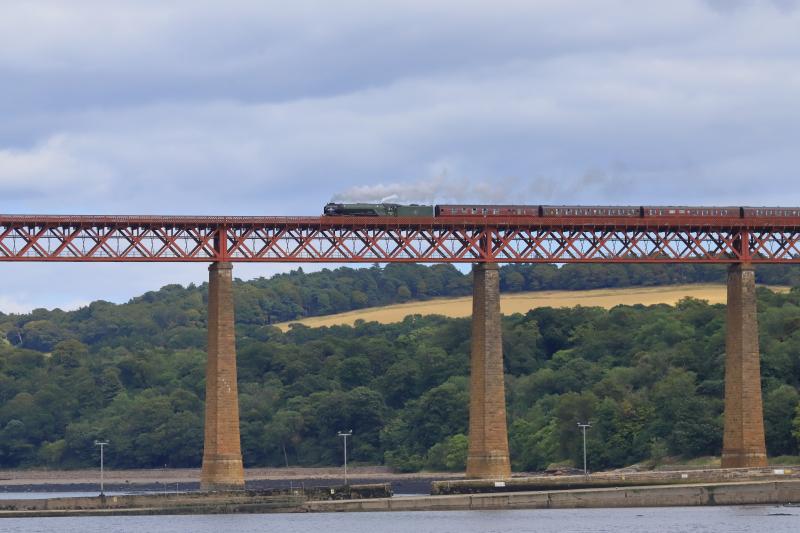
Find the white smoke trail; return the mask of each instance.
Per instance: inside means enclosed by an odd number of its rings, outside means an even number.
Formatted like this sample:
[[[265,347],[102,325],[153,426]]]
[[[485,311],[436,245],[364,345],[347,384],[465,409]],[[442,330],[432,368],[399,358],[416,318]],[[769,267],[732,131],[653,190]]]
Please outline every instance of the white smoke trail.
[[[389,200],[400,203],[437,203],[458,202],[463,203],[476,202],[509,203],[515,198],[514,187],[519,184],[518,180],[511,178],[489,182],[474,182],[464,178],[460,179],[452,178],[443,173],[437,176],[406,183],[396,183],[356,186],[335,195],[331,201],[344,203],[355,202],[381,203]]]
[[[525,180],[511,177],[487,181],[476,181],[465,178],[454,178],[443,172],[436,176],[405,183],[383,183],[372,185],[355,186],[333,196],[332,201],[346,203],[383,203],[389,201],[400,203],[420,203],[424,204],[445,203],[527,204],[534,205],[552,203],[566,204],[614,202],[634,185],[632,181],[613,172],[591,170],[581,175],[563,178],[541,177]]]

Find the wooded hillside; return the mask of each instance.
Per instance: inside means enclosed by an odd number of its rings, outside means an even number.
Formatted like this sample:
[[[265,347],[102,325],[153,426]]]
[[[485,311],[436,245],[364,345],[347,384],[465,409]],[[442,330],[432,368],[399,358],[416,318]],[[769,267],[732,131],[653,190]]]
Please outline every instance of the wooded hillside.
[[[395,324],[360,323],[353,327],[311,329],[300,326],[284,334],[269,323],[289,318],[408,299],[470,293],[470,277],[449,266],[394,266],[356,270],[346,268],[311,274],[299,272],[235,284],[242,440],[245,465],[331,465],[340,462],[339,430],[354,429],[352,460],[367,463],[387,463],[400,469],[463,469],[466,447],[469,320],[413,316]],[[119,305],[99,301],[74,312],[37,310],[26,315],[0,315],[0,448],[0,467],[37,466],[87,466],[95,463],[95,438],[111,439],[106,461],[113,467],[198,466],[201,459],[206,328],[205,287],[171,285]],[[702,455],[719,453],[721,445],[724,339],[724,307],[687,299],[676,306],[555,309],[545,308],[503,318],[512,460],[516,469],[536,470],[558,461],[579,459],[577,420],[593,421],[588,437],[592,469],[623,465],[668,454]],[[800,420],[796,416],[800,378],[800,289],[784,295],[758,290],[767,440],[770,454],[797,454]],[[725,268],[612,266],[531,266],[502,268],[504,291],[723,280]],[[761,281],[778,284],[797,282],[797,270],[786,268],[759,269]]]

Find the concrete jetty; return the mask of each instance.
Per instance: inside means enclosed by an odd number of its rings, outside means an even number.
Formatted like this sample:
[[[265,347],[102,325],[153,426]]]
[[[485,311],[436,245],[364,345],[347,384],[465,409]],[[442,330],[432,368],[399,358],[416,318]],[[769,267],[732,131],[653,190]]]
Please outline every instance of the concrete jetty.
[[[383,499],[348,501],[307,502],[304,507],[307,511],[318,512],[476,510],[597,508],[726,505],[787,504],[800,503],[800,480],[698,484],[592,489],[562,490],[413,497],[399,497]]]
[[[800,504],[800,479],[782,480],[627,487],[432,496],[415,496],[321,501],[308,499],[299,495],[266,496],[247,492],[199,493],[171,496],[154,495],[83,498],[63,498],[47,500],[0,500],[0,517],[15,517],[200,514],[294,512],[365,512],[467,510],[542,509],[687,506],[723,505]]]
[[[594,473],[587,475],[546,475],[513,477],[509,479],[470,479],[433,481],[431,488],[431,495],[440,495],[539,491],[640,486],[696,484],[795,479],[800,481],[800,467],[783,467],[704,469],[661,471],[623,472],[618,471]]]

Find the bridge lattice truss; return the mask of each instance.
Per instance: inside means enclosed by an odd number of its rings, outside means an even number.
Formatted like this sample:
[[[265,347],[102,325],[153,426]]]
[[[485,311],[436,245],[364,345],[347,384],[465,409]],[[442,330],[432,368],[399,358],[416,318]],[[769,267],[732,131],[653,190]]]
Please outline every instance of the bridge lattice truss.
[[[424,263],[457,262],[548,263],[603,262],[673,263],[678,262],[717,263],[749,262],[758,263],[800,263],[800,221],[757,221],[661,220],[591,219],[505,220],[466,219],[462,220],[320,217],[147,217],[0,216],[0,261],[125,262],[329,262],[420,262]]]

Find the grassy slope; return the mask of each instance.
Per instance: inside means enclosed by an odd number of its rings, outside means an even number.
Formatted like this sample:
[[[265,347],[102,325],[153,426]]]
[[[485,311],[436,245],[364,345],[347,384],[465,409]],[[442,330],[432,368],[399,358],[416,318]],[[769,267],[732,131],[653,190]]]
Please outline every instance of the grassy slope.
[[[726,286],[722,284],[689,284],[681,285],[576,291],[543,291],[503,294],[501,298],[501,310],[503,314],[524,313],[533,308],[542,307],[572,307],[577,306],[610,308],[617,305],[652,304],[673,304],[686,297],[706,300],[713,304],[726,302]],[[406,316],[414,314],[436,314],[452,317],[465,317],[471,315],[471,297],[459,297],[418,301],[381,307],[368,308],[332,315],[313,317],[277,324],[283,331],[288,330],[290,323],[300,323],[310,327],[317,327],[339,325],[352,325],[356,320],[375,321],[382,323],[400,322]],[[789,287],[768,287],[777,291],[788,291]]]

